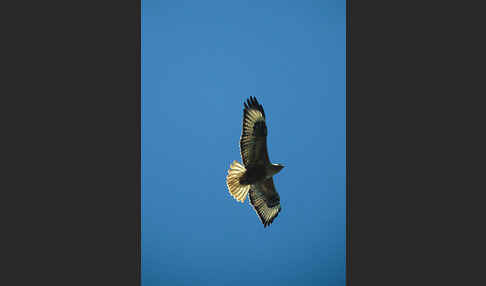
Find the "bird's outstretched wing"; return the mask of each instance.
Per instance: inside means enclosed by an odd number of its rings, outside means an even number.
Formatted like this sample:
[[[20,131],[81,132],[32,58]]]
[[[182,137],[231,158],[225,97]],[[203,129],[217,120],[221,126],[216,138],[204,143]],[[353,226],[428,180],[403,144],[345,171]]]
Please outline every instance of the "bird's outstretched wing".
[[[260,163],[265,165],[269,164],[269,160],[266,141],[267,133],[267,129],[265,119],[265,114],[262,105],[258,103],[255,97],[250,97],[244,104],[242,134],[240,140],[240,150],[242,159],[245,166],[248,166],[256,163]]]
[[[279,194],[276,192],[272,177],[262,182],[252,185],[249,193],[250,203],[253,207],[260,219],[265,228],[272,223],[277,216],[281,210]]]

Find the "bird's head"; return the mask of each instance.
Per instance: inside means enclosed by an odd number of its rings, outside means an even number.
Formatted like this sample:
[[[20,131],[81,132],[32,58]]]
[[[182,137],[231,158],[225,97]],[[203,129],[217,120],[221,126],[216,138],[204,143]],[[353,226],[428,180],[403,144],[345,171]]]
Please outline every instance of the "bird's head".
[[[280,172],[284,167],[282,164],[272,164],[274,167],[276,171],[276,173]]]

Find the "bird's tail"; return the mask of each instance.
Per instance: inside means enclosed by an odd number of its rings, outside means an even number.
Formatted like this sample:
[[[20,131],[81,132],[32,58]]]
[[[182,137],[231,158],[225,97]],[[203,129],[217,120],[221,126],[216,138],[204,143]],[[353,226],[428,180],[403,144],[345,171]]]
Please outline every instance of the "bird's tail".
[[[240,184],[240,178],[246,173],[246,169],[243,165],[236,161],[233,161],[228,172],[226,179],[227,186],[230,193],[237,201],[244,202],[250,189],[251,185],[244,185]]]

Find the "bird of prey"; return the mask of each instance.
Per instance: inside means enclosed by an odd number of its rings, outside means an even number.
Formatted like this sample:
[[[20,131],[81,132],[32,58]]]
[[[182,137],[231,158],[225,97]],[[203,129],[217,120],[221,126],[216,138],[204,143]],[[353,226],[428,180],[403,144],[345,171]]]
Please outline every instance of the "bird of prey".
[[[248,193],[250,203],[259,217],[264,227],[270,225],[281,210],[279,194],[276,191],[272,177],[281,171],[284,166],[280,164],[272,164],[269,159],[266,140],[267,134],[267,128],[265,120],[265,113],[262,106],[255,97],[251,97],[244,103],[242,133],[240,140],[240,151],[243,165],[235,160],[230,166],[226,179],[227,186],[230,194],[238,201],[243,203]]]

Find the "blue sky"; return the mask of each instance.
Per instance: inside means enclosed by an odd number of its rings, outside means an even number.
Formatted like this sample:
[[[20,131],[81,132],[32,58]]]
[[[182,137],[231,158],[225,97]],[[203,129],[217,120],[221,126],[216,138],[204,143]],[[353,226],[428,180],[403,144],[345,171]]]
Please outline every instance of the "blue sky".
[[[164,1],[142,0],[142,285],[266,285],[345,285],[345,1]],[[241,161],[239,149],[243,103],[250,96],[255,96],[263,106],[267,116],[269,156],[272,162],[287,166],[273,179],[281,198],[282,211],[270,227],[264,228],[246,199],[244,205],[232,199],[226,188],[225,177],[232,160]]]

